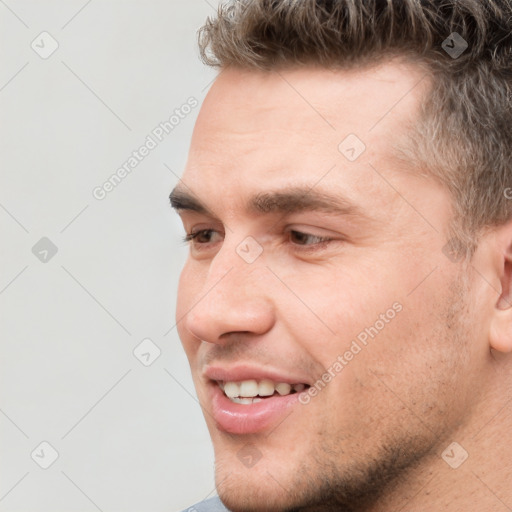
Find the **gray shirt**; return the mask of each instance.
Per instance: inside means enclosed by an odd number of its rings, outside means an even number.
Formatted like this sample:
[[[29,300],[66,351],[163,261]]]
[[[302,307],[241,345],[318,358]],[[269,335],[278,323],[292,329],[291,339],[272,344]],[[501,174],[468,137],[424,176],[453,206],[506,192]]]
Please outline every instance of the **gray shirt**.
[[[229,510],[223,505],[218,497],[215,497],[210,499],[203,501],[192,506],[182,512],[229,512]]]

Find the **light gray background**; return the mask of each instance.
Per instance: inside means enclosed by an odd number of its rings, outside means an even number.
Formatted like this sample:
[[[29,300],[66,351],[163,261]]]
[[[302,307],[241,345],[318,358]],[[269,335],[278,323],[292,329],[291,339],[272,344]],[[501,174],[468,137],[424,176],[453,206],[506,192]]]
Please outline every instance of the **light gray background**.
[[[0,511],[178,511],[214,493],[212,449],[174,324],[175,300],[179,273],[187,251],[181,242],[182,226],[168,204],[168,194],[182,173],[198,107],[177,125],[123,181],[101,201],[94,198],[91,191],[109,178],[145,141],[155,127],[193,96],[201,103],[215,74],[199,61],[195,32],[209,15],[214,15],[217,0],[44,0],[0,0],[0,226],[2,237],[0,276],[1,367],[0,380]],[[147,367],[133,355],[134,348],[147,337],[161,350],[161,355]],[[52,42],[39,35],[46,30],[58,42],[59,48],[45,60],[31,46],[32,42],[46,52]],[[51,240],[59,252],[34,254],[32,248],[43,236]],[[40,442],[48,442],[60,455],[47,470],[39,466],[51,461],[52,451]]]

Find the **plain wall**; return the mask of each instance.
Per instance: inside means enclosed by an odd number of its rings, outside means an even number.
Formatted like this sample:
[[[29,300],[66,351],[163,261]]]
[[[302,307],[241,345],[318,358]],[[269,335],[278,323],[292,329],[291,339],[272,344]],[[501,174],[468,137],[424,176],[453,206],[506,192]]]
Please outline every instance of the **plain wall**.
[[[0,226],[2,237],[0,269],[0,511],[127,511],[179,511],[214,493],[213,451],[174,324],[177,282],[188,249],[181,243],[182,225],[169,206],[168,195],[182,173],[198,105],[158,140],[153,132],[191,97],[201,103],[216,73],[200,63],[195,34],[208,15],[214,15],[218,0],[8,0],[0,3]],[[132,153],[148,142],[148,134],[158,143],[132,167],[127,163]],[[98,190],[125,163],[122,177],[102,199]]]

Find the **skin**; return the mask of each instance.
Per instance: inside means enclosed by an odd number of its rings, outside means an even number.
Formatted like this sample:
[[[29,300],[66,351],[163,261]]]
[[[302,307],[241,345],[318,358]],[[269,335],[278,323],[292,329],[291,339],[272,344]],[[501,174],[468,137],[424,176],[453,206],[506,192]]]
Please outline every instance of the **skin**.
[[[208,212],[179,211],[186,231],[206,229],[215,230],[191,243],[190,255],[181,274],[176,315],[179,334],[188,357],[197,392],[215,448],[217,491],[227,507],[234,511],[326,510],[389,511],[460,510],[503,511],[512,509],[510,432],[512,420],[507,404],[512,398],[512,320],[510,291],[512,224],[486,231],[471,262],[453,261],[444,254],[452,216],[451,199],[444,187],[396,155],[417,119],[419,106],[430,85],[421,67],[395,59],[370,68],[332,71],[310,67],[267,72],[224,68],[210,90],[196,124],[182,185],[208,208]],[[314,383],[351,345],[351,341],[397,302],[403,309],[306,405],[297,404],[281,424],[259,434],[235,435],[220,430],[213,420],[203,370],[206,363],[231,364],[238,361],[285,370],[299,369]],[[311,211],[290,214],[246,212],[248,201],[256,193],[282,190],[294,184],[348,198],[363,215],[336,215]],[[350,132],[365,142],[366,150],[352,163],[337,148]],[[440,455],[455,440],[470,454],[458,469],[451,468]],[[264,252],[248,265],[235,250],[248,235],[258,241]],[[254,444],[263,457],[250,468],[241,463],[236,453],[247,444]],[[291,230],[314,236],[298,238]],[[321,245],[315,237],[331,238]]]

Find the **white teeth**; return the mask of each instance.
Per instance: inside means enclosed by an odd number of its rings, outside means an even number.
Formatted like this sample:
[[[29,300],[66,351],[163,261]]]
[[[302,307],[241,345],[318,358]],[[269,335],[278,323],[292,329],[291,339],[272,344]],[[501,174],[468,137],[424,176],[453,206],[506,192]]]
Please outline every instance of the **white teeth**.
[[[277,389],[277,385],[275,389],[275,387],[273,382],[269,380],[263,380],[259,383],[258,388],[258,394],[261,396],[270,396],[274,394],[274,390]]]
[[[281,395],[281,396],[290,394],[291,389],[291,385],[287,383],[280,383],[275,386],[276,391]]]
[[[239,396],[240,394],[240,385],[235,382],[227,382],[225,383],[224,384],[224,393],[230,398],[235,398]]]
[[[254,397],[258,395],[258,384],[256,380],[248,380],[246,381],[242,381],[240,384],[240,396],[245,397]]]
[[[219,386],[224,392],[226,396],[236,403],[243,404],[248,404],[260,402],[262,397],[270,397],[276,392],[281,396],[289,395],[292,391],[301,392],[306,388],[306,384],[275,383],[268,379],[264,379],[259,382],[253,379],[239,382],[218,382]]]
[[[241,404],[247,404],[256,403],[257,401],[261,401],[261,399],[255,398],[240,398],[236,397],[238,398],[231,398],[231,401]]]

